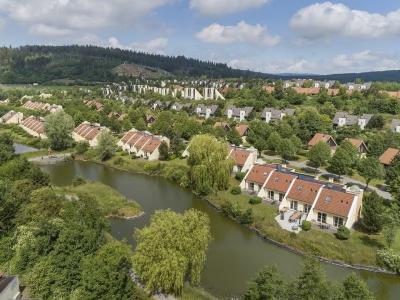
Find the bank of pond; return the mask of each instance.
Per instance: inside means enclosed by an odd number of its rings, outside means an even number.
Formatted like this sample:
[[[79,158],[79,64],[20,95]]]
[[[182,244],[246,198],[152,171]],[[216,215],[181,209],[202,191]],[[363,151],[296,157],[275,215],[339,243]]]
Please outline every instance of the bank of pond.
[[[144,213],[141,217],[131,219],[121,218],[111,218],[111,232],[114,237],[120,240],[125,240],[135,248],[135,242],[133,235],[135,228],[141,228],[149,223],[149,219],[155,210],[171,209],[179,213],[191,208],[205,212],[211,220],[211,228],[212,240],[207,255],[207,259],[203,273],[201,286],[210,293],[219,297],[237,296],[243,293],[246,287],[246,283],[264,266],[274,264],[287,279],[294,279],[301,270],[302,262],[301,256],[270,243],[266,242],[255,233],[223,215],[205,201],[195,196],[189,191],[185,190],[163,178],[127,172],[92,162],[72,161],[64,163],[40,167],[49,174],[53,184],[64,189],[70,188],[75,178],[81,177],[88,181],[99,182],[113,188],[128,199],[136,199]],[[361,270],[356,270],[325,263],[322,264],[330,280],[342,280],[345,276],[354,271],[364,280],[379,299],[397,299],[400,294],[400,277],[392,275]],[[102,192],[92,185],[91,193],[98,194]],[[80,189],[85,189],[83,185]]]

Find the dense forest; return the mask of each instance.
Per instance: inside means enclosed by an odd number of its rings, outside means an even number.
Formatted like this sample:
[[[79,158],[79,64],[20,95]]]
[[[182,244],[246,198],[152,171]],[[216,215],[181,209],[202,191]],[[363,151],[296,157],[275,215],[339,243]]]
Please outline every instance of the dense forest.
[[[114,80],[117,75],[111,72],[114,67],[124,63],[131,63],[164,70],[176,76],[185,76],[196,77],[205,76],[209,78],[243,77],[248,78],[253,77],[266,77],[266,74],[233,69],[222,63],[207,62],[181,56],[176,57],[151,54],[111,48],[105,48],[93,46],[26,46],[17,48],[0,48],[0,83],[31,83],[36,82],[40,83],[63,79],[89,81],[107,81]]]
[[[101,82],[117,80],[117,75],[112,72],[113,68],[125,63],[135,64],[165,71],[179,77],[235,78],[253,78],[286,79],[298,78],[300,75],[293,74],[289,75],[275,75],[236,69],[231,68],[225,64],[199,60],[182,56],[169,56],[131,51],[113,48],[105,48],[94,46],[37,46],[33,45],[14,48],[0,47],[0,83],[42,83],[61,80],[65,83],[69,80],[85,82]],[[366,81],[400,81],[400,71],[383,71],[376,72],[324,75],[301,75],[302,78],[306,78],[318,80],[337,80],[343,82],[350,82],[359,79]]]

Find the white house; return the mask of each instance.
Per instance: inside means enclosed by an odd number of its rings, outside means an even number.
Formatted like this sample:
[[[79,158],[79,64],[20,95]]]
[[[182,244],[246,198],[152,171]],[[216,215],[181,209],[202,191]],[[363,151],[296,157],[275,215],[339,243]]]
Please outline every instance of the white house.
[[[11,110],[1,117],[0,118],[0,123],[7,124],[18,124],[22,121],[23,117],[23,113],[19,112],[14,112],[16,111]]]
[[[202,100],[203,98],[203,97],[199,91],[195,88],[191,88],[185,87],[187,88],[184,88],[182,97],[186,99],[195,100]]]
[[[17,276],[9,276],[5,275],[2,273],[0,273],[0,299],[5,300],[16,300],[21,299],[20,286],[19,280]]]
[[[363,192],[358,188],[349,188],[320,181],[308,176],[298,174],[289,170],[276,165],[254,164],[250,169],[240,184],[241,189],[248,192],[253,193],[267,201],[274,201],[279,204],[279,212],[299,213],[300,218],[330,228],[337,228],[342,225],[350,229],[360,217],[361,212]]]
[[[204,96],[203,96],[205,100],[225,100],[224,96],[215,88],[204,88],[203,93]]]
[[[233,118],[235,120],[239,120],[240,122],[246,120],[246,117],[247,119],[252,111],[253,111],[253,107],[242,107],[238,108],[233,106],[230,106],[226,109],[225,114],[229,119]]]
[[[75,128],[72,134],[73,139],[77,142],[81,142],[84,141],[88,142],[91,147],[93,147],[97,146],[98,142],[98,138],[101,132],[108,130],[109,129],[103,126],[100,126],[100,124],[94,123],[92,124],[86,121],[85,121]]]
[[[29,117],[23,120],[19,123],[19,126],[24,129],[27,133],[35,137],[41,138],[42,139],[46,139],[47,137],[44,132],[44,119],[42,118],[37,117],[33,116],[29,116]]]
[[[234,173],[241,172],[246,172],[254,165],[256,161],[258,156],[258,152],[256,149],[252,148],[246,148],[234,146],[230,146],[229,150],[228,158],[232,158],[235,163],[233,170]]]
[[[136,129],[132,129],[125,134],[117,144],[120,147],[125,151],[131,154],[135,154],[136,157],[140,157],[151,161],[154,160],[158,160],[160,156],[159,149],[160,145],[164,142],[169,147],[170,142],[168,138],[161,136],[157,136],[152,134],[148,132],[137,131]]]

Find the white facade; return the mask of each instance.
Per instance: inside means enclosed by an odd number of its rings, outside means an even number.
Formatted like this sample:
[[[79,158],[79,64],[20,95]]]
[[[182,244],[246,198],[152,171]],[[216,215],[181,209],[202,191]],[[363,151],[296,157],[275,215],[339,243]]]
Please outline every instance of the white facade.
[[[23,117],[23,113],[20,112],[10,111],[4,115],[0,118],[0,123],[7,124],[18,124],[22,121]]]

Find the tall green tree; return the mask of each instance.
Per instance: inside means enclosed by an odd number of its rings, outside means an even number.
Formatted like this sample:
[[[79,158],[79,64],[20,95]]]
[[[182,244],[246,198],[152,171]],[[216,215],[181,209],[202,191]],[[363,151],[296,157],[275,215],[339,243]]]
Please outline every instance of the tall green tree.
[[[96,253],[85,258],[82,263],[82,274],[81,285],[72,295],[77,299],[86,299],[90,300],[105,299],[147,299],[138,290],[130,277],[131,261],[131,251],[129,246],[117,241],[113,241],[102,246]]]
[[[45,117],[44,128],[45,133],[48,138],[50,143],[50,147],[54,150],[63,150],[71,146],[72,142],[72,132],[75,126],[72,117],[61,110],[61,111],[51,114]]]
[[[257,300],[261,299],[270,300],[276,300],[287,299],[288,294],[288,290],[287,283],[283,281],[275,266],[267,266],[258,273],[254,279],[250,282],[248,287],[244,295],[244,300]]]
[[[370,292],[367,286],[364,281],[360,280],[354,273],[352,273],[348,276],[347,276],[343,282],[343,293],[344,299],[349,300],[373,300],[374,298],[373,294]]]
[[[13,157],[14,153],[13,139],[12,139],[10,134],[6,133],[2,133],[4,134],[0,134],[0,164],[5,162],[9,160]]]
[[[229,186],[229,181],[233,166],[233,161],[227,158],[228,152],[228,148],[226,144],[217,140],[213,137],[208,135],[198,135],[193,138],[190,144],[189,149],[190,155],[188,160],[188,164],[190,168],[190,179],[193,189],[199,194],[208,194],[215,190],[226,190]]]
[[[365,189],[367,189],[371,180],[375,179],[379,179],[383,178],[384,174],[384,170],[378,159],[375,157],[367,157],[365,158],[360,160],[358,166],[358,173],[365,179],[366,183],[366,185]]]
[[[206,257],[206,251],[211,238],[210,233],[210,226],[208,217],[203,213],[192,209],[180,214],[170,211],[157,211],[151,218],[150,225],[136,231],[135,236],[137,241],[137,245],[133,259],[134,270],[150,292],[156,292],[171,293],[177,295],[181,295],[185,280],[194,285],[200,284],[201,273]]]
[[[103,130],[100,134],[98,138],[98,143],[96,147],[96,151],[99,158],[103,161],[110,159],[115,153],[117,148],[116,141],[111,132],[107,130]]]
[[[316,168],[318,168],[323,165],[325,165],[330,158],[331,156],[331,150],[329,146],[324,142],[319,142],[309,150],[308,156],[310,161],[310,165]]]
[[[382,230],[386,220],[385,213],[385,207],[382,199],[375,191],[371,193],[366,195],[365,195],[363,199],[362,218],[361,222],[363,226],[368,232],[372,233],[376,233]]]

